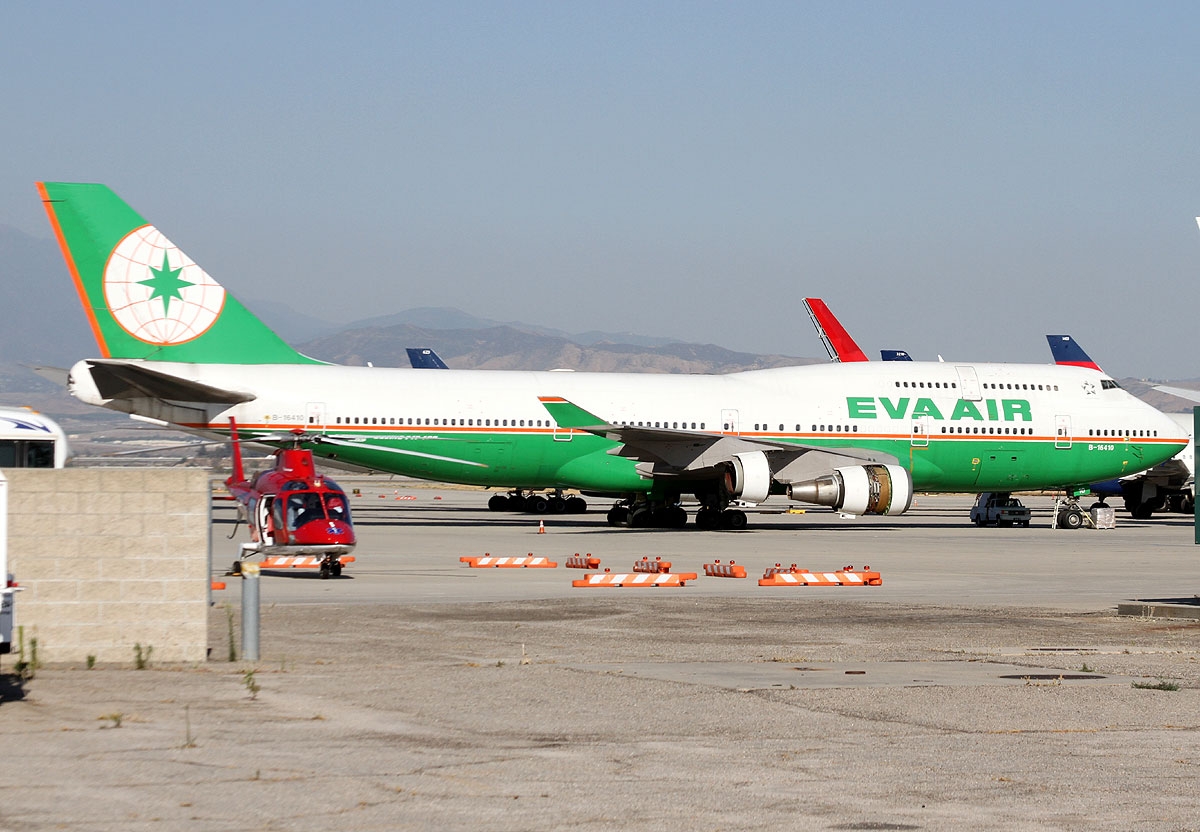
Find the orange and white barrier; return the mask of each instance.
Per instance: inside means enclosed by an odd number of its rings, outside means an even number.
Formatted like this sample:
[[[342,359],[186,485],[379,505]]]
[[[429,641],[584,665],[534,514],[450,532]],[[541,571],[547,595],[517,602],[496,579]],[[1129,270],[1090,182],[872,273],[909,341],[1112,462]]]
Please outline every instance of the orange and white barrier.
[[[664,587],[673,586],[680,587],[685,586],[688,581],[694,581],[698,577],[696,573],[615,573],[608,572],[584,575],[582,579],[572,581],[572,587]]]
[[[314,556],[271,556],[263,559],[259,565],[261,569],[306,568],[319,568],[325,558]],[[356,561],[354,556],[346,555],[338,558],[339,562],[343,565]]]
[[[558,564],[545,557],[536,557],[531,554],[523,557],[495,557],[485,553],[483,557],[475,556],[468,556],[460,557],[460,562],[468,564],[470,568],[557,568]]]
[[[650,573],[658,574],[670,572],[671,562],[663,561],[660,557],[656,557],[654,561],[650,561],[648,557],[644,557],[639,561],[635,561],[633,567],[633,572]]]
[[[883,584],[880,572],[870,571],[870,566],[864,566],[862,570],[856,572],[851,565],[839,571],[827,572],[812,572],[806,569],[797,568],[794,564],[786,570],[777,565],[766,570],[763,578],[758,581],[759,586],[879,586]]]
[[[599,569],[601,561],[600,558],[592,556],[589,552],[585,557],[576,552],[575,555],[567,558],[564,565],[568,568]]]
[[[789,566],[791,567],[784,567],[778,562],[772,567],[768,567],[764,573],[764,578],[769,578],[774,574],[786,572],[795,572],[799,571],[799,567],[794,563]]]
[[[747,578],[746,569],[732,560],[723,565],[718,559],[712,563],[704,563],[703,568],[706,576],[715,577],[740,578]]]

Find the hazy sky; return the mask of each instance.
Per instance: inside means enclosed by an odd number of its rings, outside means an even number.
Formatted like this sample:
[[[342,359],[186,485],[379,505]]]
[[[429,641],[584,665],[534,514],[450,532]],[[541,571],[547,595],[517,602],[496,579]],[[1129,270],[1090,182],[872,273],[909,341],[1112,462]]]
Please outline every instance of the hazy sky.
[[[1200,286],[1200,4],[1189,3],[645,3],[148,3],[11,1],[0,4],[0,222],[47,239],[51,235],[33,184],[40,179],[105,182],[239,297],[282,299],[299,310],[339,322],[421,306],[455,306],[477,315],[578,331],[603,328],[710,341],[733,349],[815,356],[823,354],[800,298],[823,296],[872,357],[880,347],[908,349],[917,359],[1049,361],[1045,333],[1071,333],[1116,376],[1200,377],[1194,333]]]

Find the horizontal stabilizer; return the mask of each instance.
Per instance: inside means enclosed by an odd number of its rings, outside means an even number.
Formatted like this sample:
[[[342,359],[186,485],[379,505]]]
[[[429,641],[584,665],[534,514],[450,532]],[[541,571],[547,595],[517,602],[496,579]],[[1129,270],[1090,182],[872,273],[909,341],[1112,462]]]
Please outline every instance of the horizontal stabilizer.
[[[256,397],[251,394],[221,389],[152,369],[141,364],[118,361],[94,360],[87,362],[93,380],[100,395],[106,399],[152,398],[170,401],[233,405],[253,401]]]
[[[44,378],[60,386],[67,387],[69,376],[69,370],[65,368],[36,365],[26,365],[31,371]]]

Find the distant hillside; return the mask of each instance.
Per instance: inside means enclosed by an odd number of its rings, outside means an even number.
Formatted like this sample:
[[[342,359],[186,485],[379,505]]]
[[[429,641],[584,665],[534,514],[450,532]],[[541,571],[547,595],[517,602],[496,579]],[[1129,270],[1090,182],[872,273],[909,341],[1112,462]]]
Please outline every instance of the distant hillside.
[[[443,307],[420,307],[392,314],[354,321],[340,328],[344,331],[364,329],[386,328],[405,325],[427,330],[481,330],[507,327],[532,334],[561,337],[578,344],[587,345],[602,343],[627,344],[641,346],[663,346],[672,343],[673,339],[641,335],[625,332],[618,333],[599,331],[573,334],[547,327],[515,321],[500,321],[478,317],[455,308]]]
[[[340,364],[408,367],[406,347],[431,347],[453,368],[533,370],[566,369],[607,372],[694,373],[726,373],[744,370],[817,363],[816,359],[775,355],[763,356],[732,351],[713,345],[671,343],[660,347],[610,343],[580,344],[561,336],[537,334],[507,326],[478,329],[436,330],[403,324],[393,326],[356,329],[302,343],[298,347],[304,354]]]

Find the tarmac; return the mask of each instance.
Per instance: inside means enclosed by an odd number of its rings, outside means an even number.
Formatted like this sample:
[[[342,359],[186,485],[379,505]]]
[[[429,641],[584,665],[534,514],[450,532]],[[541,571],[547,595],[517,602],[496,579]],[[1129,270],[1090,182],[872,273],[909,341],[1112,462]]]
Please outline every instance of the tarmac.
[[[532,516],[487,512],[485,493],[363,477],[353,506],[360,545],[341,579],[322,581],[311,571],[267,572],[261,580],[261,661],[230,661],[231,648],[240,652],[240,578],[212,596],[209,661],[199,666],[43,667],[31,682],[0,686],[0,830],[790,829],[871,830],[1200,829],[1200,621],[1116,614],[1121,603],[1193,610],[1200,583],[1191,517],[1177,515],[1136,522],[1119,510],[1116,530],[1050,530],[1048,498],[1031,498],[1033,528],[975,528],[966,518],[970,497],[921,497],[904,517],[844,519],[822,508],[789,515],[783,502],[754,509],[745,533],[610,529],[598,503],[585,515]],[[584,572],[562,566],[573,553],[591,554],[616,573],[645,556],[701,576],[681,588],[573,588]],[[774,562],[820,570],[868,566],[884,578],[878,587],[759,587],[756,578]],[[225,571],[245,534],[227,503],[216,504],[213,529],[214,575]],[[556,569],[470,569],[458,559],[485,554],[551,556]],[[745,565],[748,579],[705,578],[701,564],[718,559]]]

